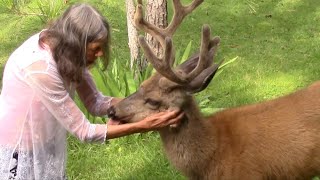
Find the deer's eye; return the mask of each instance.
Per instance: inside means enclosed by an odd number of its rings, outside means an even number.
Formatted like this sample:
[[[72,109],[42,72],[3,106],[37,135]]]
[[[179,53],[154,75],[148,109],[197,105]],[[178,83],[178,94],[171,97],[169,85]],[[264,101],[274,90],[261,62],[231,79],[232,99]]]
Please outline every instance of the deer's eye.
[[[148,98],[147,100],[146,98],[146,102],[145,100],[146,104],[150,105],[153,109],[156,109],[160,106],[161,102],[153,99]]]

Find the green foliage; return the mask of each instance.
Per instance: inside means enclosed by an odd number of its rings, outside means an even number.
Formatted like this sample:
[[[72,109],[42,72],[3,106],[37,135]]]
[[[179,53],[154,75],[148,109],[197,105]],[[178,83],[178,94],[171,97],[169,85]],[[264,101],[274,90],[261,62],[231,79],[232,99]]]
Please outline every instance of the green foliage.
[[[44,24],[55,18],[59,16],[62,11],[65,7],[65,4],[63,0],[37,0],[36,2],[39,12],[40,10],[40,14],[38,14],[38,16]]]
[[[175,62],[174,66],[176,66],[183,63],[183,62],[187,60],[190,55],[192,46],[192,41],[190,41],[183,52],[182,56],[179,54],[181,54],[181,50],[177,50],[176,53],[175,58]]]
[[[162,151],[159,134],[155,133],[146,133],[144,134],[137,134],[127,137],[112,140],[106,144],[90,144],[90,145],[81,143],[76,139],[72,137],[69,137],[69,142],[68,147],[69,151],[67,169],[68,179],[99,180],[148,180],[146,179],[155,180],[186,180],[183,176],[174,169],[167,159]]]
[[[223,72],[223,68],[228,65],[234,62],[238,59],[238,56],[236,56],[236,57],[224,63],[220,62],[221,63],[223,63],[219,66],[218,71],[214,77],[215,80],[219,75],[220,74]]]
[[[0,0],[0,2],[4,8],[5,7],[7,10],[10,10],[12,11],[17,8],[14,6],[14,1],[10,0]]]
[[[133,71],[131,71],[127,63],[125,64],[122,63],[116,59],[114,59],[110,64],[107,71],[102,71],[102,67],[98,64],[94,66],[91,70],[92,75],[94,76],[95,82],[100,91],[107,95],[115,97],[125,97],[134,92],[137,88],[136,84],[135,86],[135,81]]]
[[[0,0],[0,4],[1,3],[3,7],[8,8],[6,9],[14,13],[19,13],[20,15],[21,11],[22,6],[23,7],[31,1],[29,0]]]
[[[35,15],[39,17],[42,22],[42,23],[46,23],[60,15],[62,11],[66,6],[66,5],[63,0],[12,0],[0,0],[1,6],[8,10],[8,11],[16,14],[27,15]]]
[[[149,62],[146,68],[142,70],[137,66],[139,65],[135,63],[132,68],[133,75],[137,80],[135,84],[136,87],[140,87],[139,86],[142,82],[150,77],[154,72],[154,70],[151,64]],[[144,59],[144,57],[140,57],[143,59]]]
[[[319,177],[315,177],[311,180],[320,180],[320,178]]]
[[[214,100],[214,96],[211,94],[206,94],[202,96],[198,96],[197,101],[200,108],[202,112],[202,113],[207,114],[211,114],[221,110],[225,108],[221,108],[215,107],[210,106],[210,103]],[[219,63],[223,63],[219,66],[217,73],[216,71],[216,75],[214,76],[212,81],[217,81],[217,79],[222,72],[223,72],[224,68],[232,63],[233,63],[239,58],[237,57],[234,58],[224,63],[222,62]]]
[[[135,82],[134,75],[130,69],[127,64],[122,64],[115,58],[109,66],[107,71],[102,71],[102,64],[98,63],[90,69],[91,73],[94,78],[95,83],[97,87],[103,94],[107,96],[118,97],[125,97],[137,90],[137,86]],[[82,111],[91,122],[96,123],[106,122],[106,117],[97,117],[93,116],[88,112],[78,96],[76,95],[75,100],[77,104]]]

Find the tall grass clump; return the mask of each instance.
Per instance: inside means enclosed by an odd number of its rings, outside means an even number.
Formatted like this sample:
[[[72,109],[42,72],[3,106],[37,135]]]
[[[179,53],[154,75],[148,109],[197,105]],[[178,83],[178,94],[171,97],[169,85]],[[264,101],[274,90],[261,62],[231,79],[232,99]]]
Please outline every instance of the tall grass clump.
[[[43,23],[46,23],[51,20],[59,16],[62,12],[66,5],[65,1],[61,0],[37,0],[36,2],[38,10],[41,13],[37,15]]]
[[[5,7],[8,10],[14,13],[21,14],[22,8],[30,2],[30,0],[0,0],[0,2],[4,8]]]

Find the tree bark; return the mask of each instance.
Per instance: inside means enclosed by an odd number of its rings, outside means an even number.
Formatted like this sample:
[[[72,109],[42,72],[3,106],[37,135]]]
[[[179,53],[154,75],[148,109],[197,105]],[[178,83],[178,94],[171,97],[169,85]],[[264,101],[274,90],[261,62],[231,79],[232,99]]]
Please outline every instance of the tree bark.
[[[142,57],[141,49],[140,49],[138,41],[138,32],[134,26],[133,17],[134,17],[135,7],[133,0],[126,0],[127,19],[129,46],[131,55],[130,60],[131,70],[136,64],[138,73],[143,72],[146,68],[148,64],[146,59]],[[146,4],[146,8],[145,19],[158,27],[163,28],[167,27],[167,0],[147,0]],[[153,37],[146,33],[146,39],[148,43],[152,49],[158,57],[162,56],[163,51],[159,43]]]
[[[128,44],[130,51],[130,64],[131,70],[134,66],[134,63],[138,63],[138,71],[141,71],[142,69],[142,68],[139,61],[141,60],[141,51],[139,47],[138,38],[138,32],[136,28],[135,29],[133,19],[135,10],[135,6],[133,0],[126,0],[126,5],[127,19],[128,37]]]
[[[168,24],[167,19],[167,1],[165,0],[147,0],[146,9],[146,20],[160,28],[166,28]],[[146,39],[150,46],[158,57],[162,56],[163,52],[163,50],[161,47],[159,42],[154,39],[151,35],[147,34],[146,37]]]

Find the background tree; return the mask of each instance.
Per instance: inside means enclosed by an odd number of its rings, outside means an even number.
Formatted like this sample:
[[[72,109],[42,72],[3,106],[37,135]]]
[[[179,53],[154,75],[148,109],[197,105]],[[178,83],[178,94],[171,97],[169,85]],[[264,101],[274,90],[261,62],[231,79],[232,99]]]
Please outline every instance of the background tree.
[[[138,73],[142,72],[146,69],[147,65],[147,61],[142,55],[138,42],[138,33],[133,24],[133,17],[135,9],[135,4],[134,6],[133,0],[126,0],[127,17],[128,35],[129,41],[129,45],[131,56],[131,68],[133,68],[136,63]],[[162,28],[167,27],[168,23],[167,22],[167,0],[146,0],[146,20],[158,27]],[[156,52],[156,55],[161,56],[163,53],[159,43],[151,36],[147,34],[146,37],[147,41],[152,49]]]
[[[167,19],[167,1],[165,0],[147,0],[146,7],[146,12],[147,12],[146,16],[146,20],[152,24],[153,24],[160,28],[164,28],[167,27],[168,24]],[[156,41],[151,35],[147,34],[146,37],[147,41],[152,48],[153,48],[153,52],[155,52],[157,56],[161,56],[162,54],[163,53],[161,48],[159,42]]]
[[[138,32],[136,28],[135,29],[133,19],[135,10],[135,6],[133,0],[126,0],[126,4],[127,20],[128,38],[128,44],[130,51],[130,64],[131,70],[134,66],[134,63],[137,63],[139,71],[140,71],[142,67],[138,64],[140,64],[141,55],[139,46],[138,41]]]

